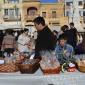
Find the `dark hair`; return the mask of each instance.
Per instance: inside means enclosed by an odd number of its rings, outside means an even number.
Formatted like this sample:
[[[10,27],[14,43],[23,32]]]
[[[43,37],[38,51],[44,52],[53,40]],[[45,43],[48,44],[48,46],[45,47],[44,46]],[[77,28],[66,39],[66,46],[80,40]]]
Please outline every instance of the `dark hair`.
[[[64,32],[66,29],[63,25],[61,28],[61,32],[62,30]]]
[[[69,29],[68,25],[64,25],[66,31],[67,30]]]
[[[6,33],[12,35],[13,31],[12,29],[6,29]]]
[[[72,26],[74,26],[74,23],[72,22],[69,24]]]
[[[53,29],[53,33],[59,34],[58,33],[58,31],[54,30]]]
[[[61,39],[67,40],[67,36],[64,34],[63,34],[59,36],[58,40],[63,40]]]
[[[44,26],[45,25],[45,21],[43,17],[39,16],[40,17],[36,17],[33,21],[35,23],[39,25],[40,24],[42,24]]]
[[[26,28],[25,27],[24,32],[30,31]]]
[[[24,31],[25,30],[23,30],[18,31],[20,32],[21,35]]]
[[[63,32],[69,29],[70,28],[66,25],[63,25],[61,28],[61,29]]]

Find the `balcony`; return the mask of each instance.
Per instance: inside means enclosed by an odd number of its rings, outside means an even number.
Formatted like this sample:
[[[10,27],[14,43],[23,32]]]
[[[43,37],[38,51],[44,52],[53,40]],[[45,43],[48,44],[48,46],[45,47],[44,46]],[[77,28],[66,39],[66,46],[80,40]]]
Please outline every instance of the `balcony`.
[[[24,19],[26,22],[30,22],[34,20],[35,17],[37,17],[37,15],[32,16],[34,15],[26,15]]]
[[[20,21],[21,20],[21,16],[10,16],[4,15],[3,20],[6,21]]]

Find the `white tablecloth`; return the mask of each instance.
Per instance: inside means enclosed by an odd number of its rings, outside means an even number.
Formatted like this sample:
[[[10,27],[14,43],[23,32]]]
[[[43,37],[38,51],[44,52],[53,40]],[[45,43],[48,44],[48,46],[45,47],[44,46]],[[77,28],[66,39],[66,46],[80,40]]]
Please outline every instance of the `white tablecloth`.
[[[83,73],[77,72],[79,71],[74,72],[70,73],[72,72],[67,72],[54,75],[43,75],[40,69],[34,74],[20,74],[20,72],[14,73],[0,73],[0,85],[85,85],[85,74]]]

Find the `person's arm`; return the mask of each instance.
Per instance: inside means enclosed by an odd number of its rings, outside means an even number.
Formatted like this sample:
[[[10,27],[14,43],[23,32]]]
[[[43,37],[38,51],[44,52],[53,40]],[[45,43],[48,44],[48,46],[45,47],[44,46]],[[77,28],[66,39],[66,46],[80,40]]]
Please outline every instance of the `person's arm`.
[[[22,37],[20,35],[17,42],[17,43],[23,46],[25,45],[25,42],[24,42]]]
[[[1,49],[2,52],[4,49],[5,41],[4,37],[3,39]]]

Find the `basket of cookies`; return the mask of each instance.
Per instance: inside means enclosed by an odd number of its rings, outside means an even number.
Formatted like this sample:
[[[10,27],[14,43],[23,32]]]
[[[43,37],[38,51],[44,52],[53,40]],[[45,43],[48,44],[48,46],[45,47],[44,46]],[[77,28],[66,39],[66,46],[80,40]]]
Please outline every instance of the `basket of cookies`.
[[[85,73],[85,55],[77,55],[76,58],[77,67],[79,71]]]
[[[17,67],[16,63],[14,63],[14,62],[9,59],[11,58],[5,58],[7,59],[4,58],[2,59],[0,59],[0,72],[8,73],[15,72],[19,71],[18,66]]]
[[[40,61],[40,65],[41,71],[44,72],[42,73],[46,75],[49,74],[59,74],[60,72],[60,68],[61,70],[60,65],[60,64],[53,52],[45,51],[47,52],[44,52],[42,56],[42,60]]]

